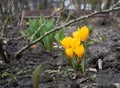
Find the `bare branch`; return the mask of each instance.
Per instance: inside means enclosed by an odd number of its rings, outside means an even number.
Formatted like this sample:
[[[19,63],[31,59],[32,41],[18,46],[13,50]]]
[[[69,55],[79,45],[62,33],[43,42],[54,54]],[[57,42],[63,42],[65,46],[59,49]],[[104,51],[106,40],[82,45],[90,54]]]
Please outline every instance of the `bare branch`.
[[[5,28],[7,24],[10,17],[10,12],[12,7],[14,3],[14,0],[11,0],[11,3],[8,3],[9,7],[8,5],[7,12],[7,16],[4,22],[3,21],[3,26],[1,27],[2,31],[1,33],[1,37],[4,37],[4,34]],[[8,57],[6,52],[3,47],[2,40],[0,40],[0,53],[2,56],[2,57],[7,64],[8,61]],[[2,6],[1,5],[1,10],[2,10]],[[1,4],[1,0],[0,0],[0,4]],[[1,12],[2,12],[2,11],[1,11]]]
[[[1,35],[3,38],[4,34],[5,28],[7,24],[10,17],[10,11],[13,5],[15,0],[12,0],[8,8],[7,7],[8,11],[7,9],[8,15],[5,20],[1,29],[2,29],[2,31]]]
[[[39,25],[39,27],[31,37],[31,41],[32,41],[36,34],[40,31],[43,26],[44,28],[44,25],[48,22],[43,23],[40,27]]]
[[[25,46],[15,53],[15,58],[21,53],[31,46],[32,45],[38,42],[39,40],[40,42],[43,38],[51,33],[56,31],[64,27],[66,27],[78,21],[83,20],[87,18],[91,17],[97,14],[103,13],[107,13],[111,11],[119,10],[120,8],[120,7],[115,7],[117,8],[112,8],[111,10],[111,8],[106,10],[96,11],[90,14],[80,17],[70,21],[65,24],[58,27],[56,27],[53,29],[47,32],[42,36],[35,40],[31,43],[30,44]]]
[[[119,3],[120,5],[120,0],[112,6],[109,8],[115,8]]]
[[[20,21],[18,24],[18,26],[22,27],[21,26],[24,18],[25,12],[23,9],[21,16],[21,19],[19,19]]]

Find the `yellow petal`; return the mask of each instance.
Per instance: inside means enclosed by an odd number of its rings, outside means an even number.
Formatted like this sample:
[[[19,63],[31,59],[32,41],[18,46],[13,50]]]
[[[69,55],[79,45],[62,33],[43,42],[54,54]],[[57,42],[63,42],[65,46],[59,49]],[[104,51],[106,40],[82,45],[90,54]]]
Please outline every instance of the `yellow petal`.
[[[61,42],[60,40],[61,45],[65,48],[70,48],[71,46],[71,41],[73,41],[73,38],[71,37],[66,36]]]
[[[65,52],[67,56],[71,59],[73,58],[73,52],[72,48],[69,48],[65,49]]]
[[[79,46],[80,46],[81,41],[80,38],[74,38],[72,44],[72,46],[73,50]]]
[[[78,31],[74,31],[76,32],[72,32],[73,39],[74,38],[80,38],[79,33]]]
[[[84,49],[83,45],[81,45],[75,49],[74,52],[78,57],[82,58],[82,57],[84,53]]]
[[[89,28],[88,30],[87,26],[84,26],[80,29],[78,29],[79,35],[82,41],[86,41],[88,37],[89,33]]]

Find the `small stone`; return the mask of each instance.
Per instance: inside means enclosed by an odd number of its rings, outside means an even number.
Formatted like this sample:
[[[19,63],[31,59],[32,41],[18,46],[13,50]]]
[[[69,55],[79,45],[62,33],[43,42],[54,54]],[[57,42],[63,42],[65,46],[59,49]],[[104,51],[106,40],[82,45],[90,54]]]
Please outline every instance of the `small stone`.
[[[116,87],[116,88],[120,88],[120,83],[114,83],[113,85],[117,86]]]
[[[95,68],[89,68],[88,71],[97,72],[97,69]]]

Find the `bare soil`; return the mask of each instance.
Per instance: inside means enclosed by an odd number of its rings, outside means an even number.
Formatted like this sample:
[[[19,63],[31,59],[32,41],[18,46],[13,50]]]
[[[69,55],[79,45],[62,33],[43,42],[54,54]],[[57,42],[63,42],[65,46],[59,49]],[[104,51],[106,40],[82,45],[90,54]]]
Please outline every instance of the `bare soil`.
[[[15,59],[14,57],[14,53],[28,43],[26,41],[22,39],[18,40],[14,40],[10,41],[7,45],[3,45],[6,47],[4,47],[7,52],[9,56],[9,63],[3,63],[3,60],[0,56],[0,88],[32,88],[32,84],[31,75],[35,68],[40,64],[42,65],[42,71],[40,81],[40,88],[120,88],[120,27],[119,22],[114,21],[102,23],[99,22],[101,21],[95,21],[91,23],[90,22],[88,23],[93,25],[93,30],[91,34],[90,35],[90,39],[92,39],[93,40],[89,46],[87,51],[88,63],[88,68],[96,69],[96,71],[94,71],[88,70],[87,75],[84,77],[80,77],[74,78],[74,72],[69,65],[67,61],[64,57],[61,49],[57,48],[55,48],[52,52],[44,50],[43,46],[39,43],[35,44],[38,46],[36,49],[31,50],[29,49],[22,53],[19,58]],[[7,29],[7,34],[9,38],[16,38],[20,36],[20,35],[19,31],[22,30],[17,27],[11,29]],[[80,22],[78,23],[66,28],[66,35],[70,35],[77,27],[84,23],[84,22]],[[101,59],[103,64],[103,69],[101,70],[98,69],[98,60]],[[3,74],[5,74],[5,72],[10,74],[3,77]],[[87,23],[85,21],[85,24],[89,24]],[[90,78],[94,76],[96,77],[92,78]]]

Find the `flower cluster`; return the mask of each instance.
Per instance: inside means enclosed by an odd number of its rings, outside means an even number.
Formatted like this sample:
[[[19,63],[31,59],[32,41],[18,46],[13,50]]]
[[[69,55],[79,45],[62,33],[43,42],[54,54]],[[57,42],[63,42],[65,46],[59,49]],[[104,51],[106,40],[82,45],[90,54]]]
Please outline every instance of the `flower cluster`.
[[[65,52],[67,56],[69,59],[70,60],[74,61],[73,60],[73,58],[75,63],[71,62],[74,64],[77,64],[75,65],[73,65],[75,69],[78,69],[79,66],[75,66],[78,65],[80,65],[81,61],[81,59],[82,59],[85,52],[85,48],[84,45],[86,42],[89,35],[89,30],[87,26],[83,26],[83,27],[77,29],[77,31],[73,32],[72,31],[72,36],[67,36],[64,38],[62,38],[64,39],[60,41],[61,43],[61,44],[65,50]]]

